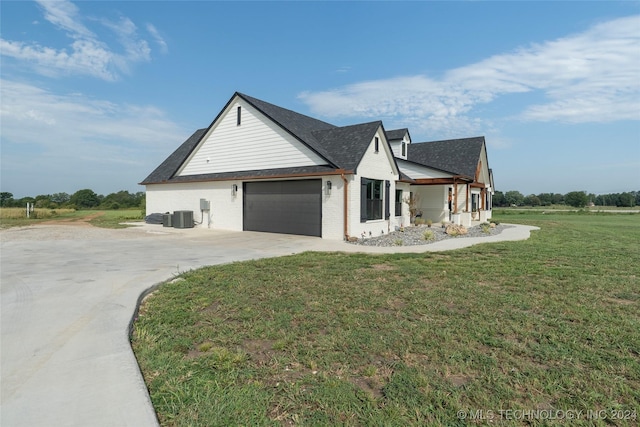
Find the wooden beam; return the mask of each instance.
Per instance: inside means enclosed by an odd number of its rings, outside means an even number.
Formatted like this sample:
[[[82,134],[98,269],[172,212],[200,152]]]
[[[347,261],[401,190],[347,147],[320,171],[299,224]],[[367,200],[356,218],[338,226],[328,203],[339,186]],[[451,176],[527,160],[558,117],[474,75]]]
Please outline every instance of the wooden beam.
[[[458,186],[456,181],[454,177],[454,213],[457,214],[458,212]]]
[[[468,177],[464,176],[456,176],[449,178],[421,178],[415,179],[414,185],[447,185],[454,184],[460,180],[465,181],[472,181],[472,179]]]
[[[466,204],[465,208],[466,212],[469,212],[469,198],[470,190],[469,183],[467,183],[466,188]]]

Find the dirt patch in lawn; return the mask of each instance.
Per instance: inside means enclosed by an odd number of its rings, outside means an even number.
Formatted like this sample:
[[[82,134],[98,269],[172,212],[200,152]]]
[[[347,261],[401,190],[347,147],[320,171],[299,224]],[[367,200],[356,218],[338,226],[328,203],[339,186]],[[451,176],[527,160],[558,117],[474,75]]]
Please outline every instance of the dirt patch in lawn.
[[[75,218],[71,218],[59,219],[44,221],[39,223],[39,225],[66,225],[73,226],[90,227],[94,227],[90,222],[90,221],[103,215],[104,215],[104,212],[97,212],[83,217]]]

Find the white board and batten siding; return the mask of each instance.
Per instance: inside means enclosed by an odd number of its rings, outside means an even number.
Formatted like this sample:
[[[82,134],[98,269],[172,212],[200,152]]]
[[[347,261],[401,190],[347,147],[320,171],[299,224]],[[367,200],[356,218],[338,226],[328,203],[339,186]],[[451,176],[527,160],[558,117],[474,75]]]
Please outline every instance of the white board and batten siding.
[[[403,137],[403,139],[398,141],[394,141],[390,143],[395,157],[397,158],[406,160],[408,150],[408,146],[411,142],[408,133]],[[402,149],[404,143],[405,147],[404,155],[403,156]]]
[[[433,169],[420,165],[410,162],[397,159],[398,164],[401,169],[403,173],[413,179],[421,179],[444,178],[449,178],[453,177],[453,174]]]
[[[328,163],[302,143],[268,119],[261,113],[240,98],[236,98],[221,115],[200,144],[181,169],[177,175],[181,176],[216,173],[321,165]],[[241,120],[239,126],[237,122],[238,107],[240,107]]]

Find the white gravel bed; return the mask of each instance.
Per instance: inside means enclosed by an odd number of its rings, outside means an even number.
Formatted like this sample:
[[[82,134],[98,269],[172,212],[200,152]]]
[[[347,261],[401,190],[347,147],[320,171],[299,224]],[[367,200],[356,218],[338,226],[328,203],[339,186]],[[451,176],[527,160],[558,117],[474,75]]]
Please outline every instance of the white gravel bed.
[[[440,225],[434,225],[430,227],[423,225],[405,227],[403,231],[396,231],[376,237],[366,238],[361,238],[351,243],[356,245],[386,247],[397,246],[411,246],[431,244],[446,239],[459,239],[471,237],[483,237],[500,234],[505,229],[510,227],[499,223],[495,228],[490,228],[488,233],[484,232],[479,225],[468,228],[468,233],[464,235],[454,236],[447,235],[444,228]],[[433,231],[433,238],[427,241],[424,236],[426,230]]]

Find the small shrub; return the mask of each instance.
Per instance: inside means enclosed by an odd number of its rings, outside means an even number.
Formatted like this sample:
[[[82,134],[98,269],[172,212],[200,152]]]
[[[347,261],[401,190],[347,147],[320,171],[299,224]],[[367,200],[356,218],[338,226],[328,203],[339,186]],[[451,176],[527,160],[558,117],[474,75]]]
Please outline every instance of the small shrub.
[[[403,240],[401,239],[396,239],[394,242],[395,245],[398,246],[402,246],[403,244]]]
[[[433,220],[429,219],[426,221],[427,226],[430,227],[431,227],[433,222],[431,221]]]
[[[489,234],[491,229],[491,225],[489,223],[485,222],[480,224],[481,229],[485,234]]]
[[[435,239],[435,235],[433,231],[431,230],[426,230],[423,234],[424,241],[425,240],[430,241]]]
[[[414,222],[415,225],[423,225],[427,222],[423,218],[419,217],[420,218],[416,218]]]

